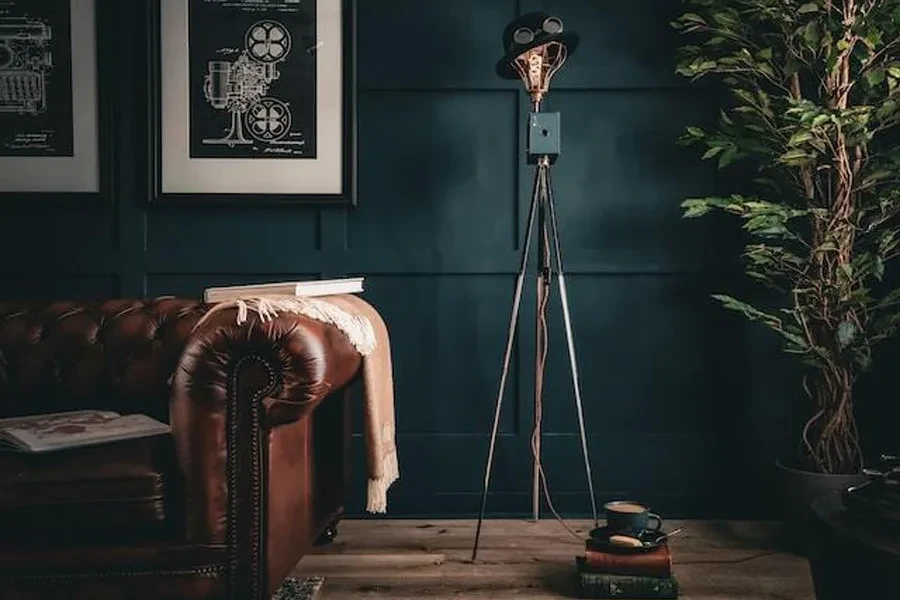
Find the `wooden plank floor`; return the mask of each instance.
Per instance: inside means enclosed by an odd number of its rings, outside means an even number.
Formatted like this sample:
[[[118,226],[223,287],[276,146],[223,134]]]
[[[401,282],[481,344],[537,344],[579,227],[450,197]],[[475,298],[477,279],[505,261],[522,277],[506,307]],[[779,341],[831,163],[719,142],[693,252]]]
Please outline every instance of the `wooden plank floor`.
[[[350,600],[383,598],[395,600],[492,599],[532,598],[537,600],[578,597],[573,558],[582,552],[590,523],[582,521],[565,521],[581,537],[577,539],[551,517],[535,522],[528,520],[488,520],[483,525],[477,560],[471,562],[475,520],[350,520],[340,523],[338,536],[330,546],[317,548],[299,562],[295,574],[318,574],[326,578],[317,600]],[[666,521],[667,532],[683,526],[685,531],[670,540],[675,574],[684,600],[814,600],[807,560],[777,551],[774,542],[775,526],[769,523],[725,521]]]

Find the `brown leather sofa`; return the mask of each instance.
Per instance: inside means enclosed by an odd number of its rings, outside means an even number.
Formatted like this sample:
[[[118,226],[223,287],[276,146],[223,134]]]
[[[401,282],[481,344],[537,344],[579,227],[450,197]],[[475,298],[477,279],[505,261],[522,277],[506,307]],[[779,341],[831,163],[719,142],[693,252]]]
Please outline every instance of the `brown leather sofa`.
[[[138,600],[267,599],[316,541],[330,534],[343,511],[350,433],[350,391],[361,372],[361,357],[335,327],[293,313],[262,323],[253,312],[238,326],[235,309],[220,310],[194,330],[210,306],[188,299],[0,304],[0,418],[86,408],[145,413],[171,424],[172,434],[42,454],[0,452],[0,600]]]

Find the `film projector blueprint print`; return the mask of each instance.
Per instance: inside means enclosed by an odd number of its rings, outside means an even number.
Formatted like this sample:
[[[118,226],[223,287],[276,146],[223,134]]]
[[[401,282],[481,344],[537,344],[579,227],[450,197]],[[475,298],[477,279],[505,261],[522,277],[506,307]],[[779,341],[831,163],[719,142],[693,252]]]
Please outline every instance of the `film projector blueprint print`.
[[[191,82],[190,154],[196,158],[316,158],[316,73],[315,50],[316,28],[315,0],[254,1],[220,0],[191,0],[189,33]]]
[[[73,129],[70,0],[0,0],[0,156],[73,156]]]

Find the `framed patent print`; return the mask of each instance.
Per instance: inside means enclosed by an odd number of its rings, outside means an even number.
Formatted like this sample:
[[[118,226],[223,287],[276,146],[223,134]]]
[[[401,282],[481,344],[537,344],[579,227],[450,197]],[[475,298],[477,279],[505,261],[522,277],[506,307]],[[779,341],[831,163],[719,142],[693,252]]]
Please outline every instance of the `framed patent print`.
[[[98,14],[94,0],[0,0],[0,194],[16,204],[27,198],[70,200],[90,200],[109,199],[105,178],[108,171],[106,162],[108,119],[101,117],[107,105],[100,97],[98,81],[98,57],[109,48],[98,42]]]
[[[355,0],[150,0],[150,77],[151,201],[171,204],[235,202],[250,204],[295,202],[344,205],[355,204],[356,107],[355,82]]]

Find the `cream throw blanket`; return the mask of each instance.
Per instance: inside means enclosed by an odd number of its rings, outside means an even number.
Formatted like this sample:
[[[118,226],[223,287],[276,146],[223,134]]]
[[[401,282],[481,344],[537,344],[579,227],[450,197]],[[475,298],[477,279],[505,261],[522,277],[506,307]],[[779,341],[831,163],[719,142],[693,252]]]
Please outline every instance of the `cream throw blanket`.
[[[387,490],[399,477],[399,471],[395,437],[394,392],[390,344],[387,328],[379,313],[367,302],[354,294],[315,297],[271,296],[240,299],[220,303],[207,314],[229,307],[238,307],[237,323],[241,325],[247,318],[249,311],[256,312],[263,322],[273,319],[280,312],[300,314],[334,325],[342,331],[362,357],[362,375],[364,391],[364,421],[368,476],[367,511],[373,513],[385,513],[387,505]]]

